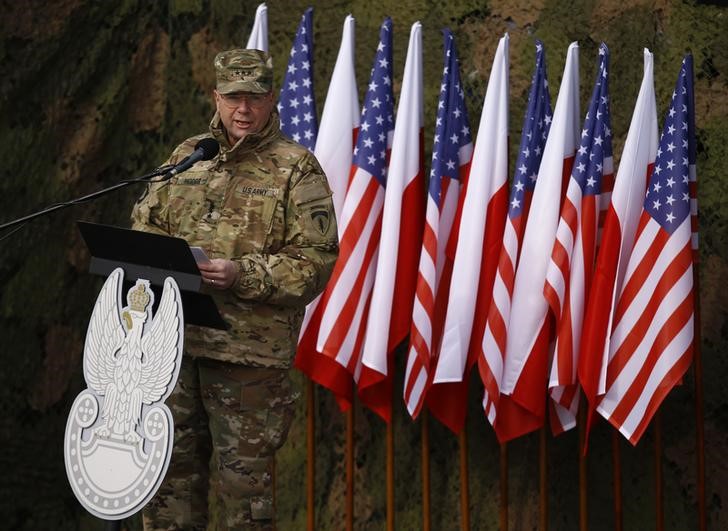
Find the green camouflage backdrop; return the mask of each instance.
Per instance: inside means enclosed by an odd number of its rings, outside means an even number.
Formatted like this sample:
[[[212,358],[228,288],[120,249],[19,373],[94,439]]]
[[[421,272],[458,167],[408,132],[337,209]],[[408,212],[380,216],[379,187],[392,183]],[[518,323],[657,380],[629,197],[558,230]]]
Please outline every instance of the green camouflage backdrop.
[[[568,42],[580,42],[582,110],[591,90],[598,44],[604,39],[612,51],[610,83],[615,157],[618,162],[642,75],[642,47],[654,51],[658,114],[661,122],[685,51],[695,54],[701,259],[702,348],[705,368],[707,493],[710,530],[728,529],[728,406],[723,394],[727,377],[728,240],[725,161],[728,148],[728,9],[723,1],[631,0],[490,0],[417,0],[352,2],[324,0],[314,4],[315,83],[320,114],[347,12],[356,16],[357,73],[360,89],[366,84],[382,17],[393,16],[396,84],[401,79],[409,27],[416,20],[422,21],[425,60],[426,144],[431,144],[442,59],[441,27],[448,26],[455,32],[472,125],[477,125],[496,40],[507,30],[511,37],[511,145],[516,150],[533,62],[535,37],[545,41],[552,99],[555,103]],[[87,0],[1,0],[0,5],[0,219],[4,221],[143,173],[161,162],[182,139],[205,130],[212,112],[213,56],[220,50],[246,44],[257,2],[246,0],[121,0],[113,3]],[[0,521],[5,529],[100,529],[99,523],[81,511],[66,483],[61,442],[69,405],[83,385],[81,362],[85,329],[101,280],[86,273],[89,258],[74,224],[76,218],[127,226],[130,209],[140,189],[131,190],[33,222],[0,243],[0,434]],[[671,392],[663,408],[666,530],[693,529],[696,521],[693,391],[691,371],[684,386]],[[318,392],[317,529],[343,529],[343,419],[328,393]],[[371,414],[356,410],[356,529],[385,528],[384,425]],[[496,529],[498,509],[498,445],[478,406],[479,391],[472,389],[468,429],[470,456],[471,521],[474,529]],[[396,528],[420,529],[419,426],[396,407]],[[302,404],[288,444],[278,457],[278,529],[302,529],[305,525],[305,424]],[[653,529],[653,435],[650,429],[636,449],[623,442],[624,529]],[[549,439],[550,529],[578,529],[576,433]],[[457,440],[439,425],[432,425],[432,529],[459,529]],[[510,445],[510,529],[535,529],[538,521],[537,435],[530,435]],[[612,529],[610,431],[603,423],[595,430],[589,461],[590,529]],[[279,86],[297,23],[309,1],[268,2],[270,45]]]

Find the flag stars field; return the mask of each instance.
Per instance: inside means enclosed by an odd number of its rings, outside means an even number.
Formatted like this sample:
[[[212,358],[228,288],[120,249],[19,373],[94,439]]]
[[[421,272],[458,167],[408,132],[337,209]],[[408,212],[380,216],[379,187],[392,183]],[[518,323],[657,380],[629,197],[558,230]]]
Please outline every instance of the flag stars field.
[[[312,23],[312,9],[308,8],[302,17],[292,47],[285,77],[280,94],[278,108],[281,120],[281,128],[284,133],[295,141],[300,143],[309,149],[313,151],[318,130],[318,124],[315,118],[315,103],[310,72],[312,41],[312,34],[310,30]]]

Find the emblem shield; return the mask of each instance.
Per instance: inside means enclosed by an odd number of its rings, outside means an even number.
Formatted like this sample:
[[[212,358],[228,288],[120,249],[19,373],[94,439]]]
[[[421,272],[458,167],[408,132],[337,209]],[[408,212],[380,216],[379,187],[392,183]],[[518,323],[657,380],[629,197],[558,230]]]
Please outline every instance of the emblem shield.
[[[173,390],[178,376],[182,357],[184,320],[180,292],[174,280],[167,277],[156,315],[152,316],[154,297],[147,280],[140,279],[127,293],[127,305],[123,308],[121,302],[123,270],[119,268],[111,273],[98,296],[88,328],[84,350],[84,376],[88,387],[76,397],[68,417],[64,440],[64,456],[67,475],[73,491],[79,501],[89,512],[102,519],[115,520],[126,518],[141,509],[156,492],[167,470],[173,443],[173,420],[170,410],[163,402]]]
[[[310,215],[314,227],[320,234],[325,235],[328,233],[331,222],[331,215],[328,208],[323,205],[318,205],[311,208]]]

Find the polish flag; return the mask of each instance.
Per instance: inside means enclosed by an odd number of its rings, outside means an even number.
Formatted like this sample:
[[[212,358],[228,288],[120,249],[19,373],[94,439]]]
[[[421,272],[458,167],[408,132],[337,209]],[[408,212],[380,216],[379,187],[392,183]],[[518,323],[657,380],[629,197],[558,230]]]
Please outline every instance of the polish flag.
[[[420,23],[416,22],[412,25],[397,113],[383,209],[382,227],[376,272],[363,347],[361,372],[358,381],[358,392],[361,402],[389,422],[391,418],[393,360],[392,352],[406,337],[410,329],[424,217],[425,181],[424,177],[422,32]]]
[[[606,374],[613,314],[625,277],[629,255],[632,249],[646,188],[647,179],[653,168],[657,150],[658,136],[656,108],[653,75],[653,55],[645,48],[644,53],[644,74],[616,177],[610,205],[605,219],[601,242],[584,318],[578,366],[578,376],[589,405],[587,431],[591,425],[598,397],[606,392]]]
[[[498,413],[495,424],[496,433],[500,441],[504,442],[539,428],[544,423],[547,369],[552,330],[547,301],[543,294],[543,289],[559,222],[560,206],[564,184],[570,175],[579,139],[579,97],[578,44],[573,42],[569,47],[564,71],[549,135],[545,146],[524,235],[520,259],[515,276]]]
[[[530,88],[527,108],[523,123],[520,146],[513,177],[507,217],[498,262],[498,268],[494,282],[492,300],[489,308],[486,328],[479,347],[478,367],[484,387],[483,404],[484,412],[492,426],[496,420],[507,334],[507,325],[509,321],[514,278],[527,218],[543,152],[553,116],[546,72],[545,50],[542,41],[536,41],[536,65]]]
[[[483,334],[497,262],[494,258],[500,249],[507,210],[509,61],[509,38],[507,34],[500,39],[495,55],[487,88],[469,175],[462,207],[442,342],[432,387],[428,395],[428,406],[433,415],[457,434],[463,429],[466,413],[468,376],[476,360],[477,347],[471,345],[471,337],[479,342]]]
[[[256,10],[256,12],[253,27],[246,46],[247,49],[255,49],[268,52],[268,27],[267,8],[265,3],[261,3]]]
[[[349,178],[356,139],[360,121],[359,116],[359,104],[355,66],[355,19],[349,14],[344,21],[341,43],[329,86],[323,111],[314,153],[326,175],[331,189],[335,212],[338,220],[341,216]],[[343,228],[339,225],[339,238]]]

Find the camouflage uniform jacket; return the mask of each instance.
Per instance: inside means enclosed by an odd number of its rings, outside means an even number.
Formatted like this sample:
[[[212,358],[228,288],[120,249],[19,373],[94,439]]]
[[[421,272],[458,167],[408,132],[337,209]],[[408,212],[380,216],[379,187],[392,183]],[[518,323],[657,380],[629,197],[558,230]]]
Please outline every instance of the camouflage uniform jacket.
[[[210,123],[210,133],[221,145],[220,153],[210,161],[200,162],[167,182],[151,184],[135,206],[132,215],[134,229],[184,238],[192,246],[202,247],[210,258],[224,258],[237,262],[240,272],[237,280],[228,290],[209,289],[224,319],[232,326],[227,332],[188,325],[184,345],[188,354],[251,366],[286,368],[290,367],[305,306],[324,288],[335,262],[338,249],[336,221],[327,180],[315,157],[306,149],[283,136],[279,129],[279,120],[276,111],[260,133],[248,135],[230,147],[218,115]],[[210,134],[191,137],[176,148],[167,163],[174,164],[191,153],[199,140]]]

